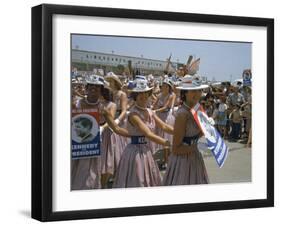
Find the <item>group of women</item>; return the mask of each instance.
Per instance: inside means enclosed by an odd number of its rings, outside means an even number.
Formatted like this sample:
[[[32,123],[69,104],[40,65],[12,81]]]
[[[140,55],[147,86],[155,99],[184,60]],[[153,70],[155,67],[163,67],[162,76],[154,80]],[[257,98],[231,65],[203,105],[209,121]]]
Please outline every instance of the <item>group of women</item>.
[[[209,181],[202,156],[197,147],[197,142],[202,133],[195,121],[190,110],[201,99],[202,91],[207,85],[202,85],[197,76],[186,76],[182,78],[179,85],[175,88],[173,84],[168,78],[164,79],[160,93],[151,104],[152,88],[144,76],[136,76],[134,81],[129,82],[127,87],[129,99],[127,93],[122,91],[122,84],[116,74],[110,73],[103,77],[95,75],[86,77],[85,97],[81,98],[73,103],[73,108],[98,110],[100,113],[101,155],[96,157],[72,160],[71,190],[75,190],[99,188],[107,188],[108,182],[112,181],[114,188],[141,187],[168,185],[205,184]],[[158,149],[164,150],[167,164],[165,173],[163,177],[153,156]],[[178,96],[181,100],[181,104],[175,108]]]

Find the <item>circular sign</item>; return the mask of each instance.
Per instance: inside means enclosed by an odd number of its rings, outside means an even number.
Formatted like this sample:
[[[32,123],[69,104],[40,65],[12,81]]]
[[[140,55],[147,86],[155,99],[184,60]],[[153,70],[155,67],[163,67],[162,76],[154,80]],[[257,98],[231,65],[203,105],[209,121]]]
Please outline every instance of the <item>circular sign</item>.
[[[214,128],[209,122],[208,118],[204,113],[199,110],[197,112],[198,119],[202,129],[205,135],[206,139],[208,139],[210,142],[215,143],[216,141],[216,133]]]
[[[77,143],[90,143],[97,135],[99,131],[99,125],[94,117],[88,114],[81,114],[74,116],[72,119],[72,140],[76,142]]]

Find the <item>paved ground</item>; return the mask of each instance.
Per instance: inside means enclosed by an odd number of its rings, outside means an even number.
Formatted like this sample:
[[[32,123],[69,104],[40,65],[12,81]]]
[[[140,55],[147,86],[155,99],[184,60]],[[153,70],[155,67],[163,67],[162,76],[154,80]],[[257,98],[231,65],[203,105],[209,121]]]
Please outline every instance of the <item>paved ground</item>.
[[[247,182],[251,182],[251,152],[252,154],[251,148],[245,148],[245,144],[236,143],[232,143],[226,142],[230,150],[227,158],[222,168],[218,167],[213,157],[209,155],[205,155],[204,158],[205,164],[209,175],[210,183],[224,183]]]
[[[207,170],[210,181],[210,183],[228,183],[247,182],[251,182],[251,162],[252,152],[251,148],[246,148],[244,144],[237,142],[231,142],[225,141],[230,150],[229,151],[228,156],[222,168],[219,168],[212,154],[203,144],[204,140],[200,140],[198,145],[201,152],[204,158],[204,160]],[[159,150],[154,157],[159,166],[163,160],[163,152]],[[160,168],[161,175],[164,176],[165,170]],[[109,183],[108,186],[110,188],[112,187],[112,183]]]
[[[210,181],[210,183],[226,183],[247,182],[251,182],[251,152],[252,154],[251,148],[246,148],[244,144],[237,142],[231,142],[225,141],[230,150],[227,158],[222,168],[219,168],[215,160],[210,151],[207,150],[202,143],[199,147],[204,157],[204,160],[207,170]],[[158,161],[162,160],[161,151],[157,156],[155,156]],[[165,170],[161,170],[162,176],[165,172]]]

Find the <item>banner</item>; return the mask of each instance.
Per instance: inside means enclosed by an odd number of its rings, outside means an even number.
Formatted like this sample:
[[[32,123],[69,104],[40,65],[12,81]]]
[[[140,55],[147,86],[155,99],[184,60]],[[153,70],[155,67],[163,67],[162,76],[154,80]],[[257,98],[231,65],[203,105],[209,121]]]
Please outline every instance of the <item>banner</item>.
[[[250,69],[245,69],[247,70],[244,70],[242,75],[243,79],[243,85],[246,86],[251,86],[252,80],[252,74]]]
[[[99,119],[99,112],[95,109],[76,109],[72,111],[72,159],[90,158],[91,157],[100,156],[100,142]]]
[[[220,168],[222,167],[228,155],[229,149],[226,145],[224,141],[219,133],[213,125],[211,125],[209,117],[207,115],[204,110],[200,105],[198,102],[191,110],[191,111],[196,122],[205,136],[205,137],[207,141],[207,145],[208,149],[210,149],[217,163]]]

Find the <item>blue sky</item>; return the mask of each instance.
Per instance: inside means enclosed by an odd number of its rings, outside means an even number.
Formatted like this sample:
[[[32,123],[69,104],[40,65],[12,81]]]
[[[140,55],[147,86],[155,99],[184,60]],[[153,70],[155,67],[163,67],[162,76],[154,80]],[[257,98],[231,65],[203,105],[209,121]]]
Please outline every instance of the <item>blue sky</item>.
[[[214,77],[217,81],[238,79],[242,77],[242,73],[244,69],[251,68],[251,43],[233,42],[220,42],[212,41],[190,40],[159,39],[151,38],[139,38],[129,37],[107,36],[83,35],[72,35],[72,48],[76,48],[78,46],[80,50],[94,51],[99,52],[110,53],[114,50],[114,54],[131,56],[148,58],[152,59],[165,60],[172,54],[171,61],[186,63],[188,56],[192,55],[200,59],[200,65],[198,73],[203,76],[207,76],[210,80]]]

